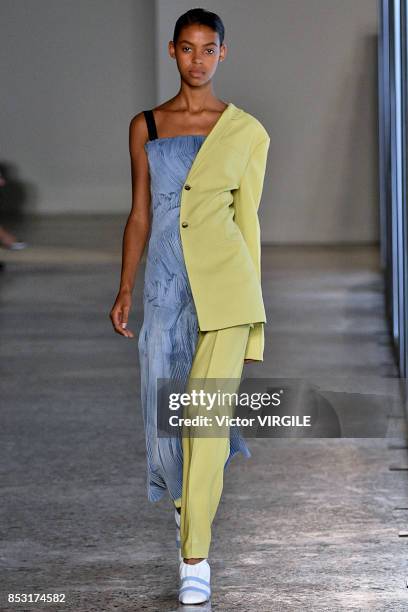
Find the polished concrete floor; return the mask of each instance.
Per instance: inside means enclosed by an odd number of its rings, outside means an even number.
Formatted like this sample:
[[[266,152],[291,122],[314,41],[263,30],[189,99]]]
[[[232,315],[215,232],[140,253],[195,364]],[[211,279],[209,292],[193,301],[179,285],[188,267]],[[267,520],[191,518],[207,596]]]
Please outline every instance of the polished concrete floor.
[[[173,512],[167,497],[156,505],[147,501],[145,483],[145,450],[140,406],[137,344],[113,333],[108,315],[118,288],[123,217],[71,216],[27,220],[16,227],[20,238],[30,242],[29,250],[18,252],[0,251],[5,266],[0,275],[1,436],[0,452],[1,610],[176,611],[178,581]],[[250,439],[252,458],[234,457],[226,477],[223,496],[215,522],[210,556],[213,594],[210,604],[179,609],[238,611],[408,611],[406,541],[398,532],[408,528],[408,472],[390,468],[408,465],[405,448],[405,423],[397,402],[390,399],[388,384],[397,382],[397,373],[384,315],[383,286],[376,247],[263,247],[263,283],[268,315],[264,363],[245,365],[244,374],[250,377],[304,379],[363,399],[372,393],[389,404],[386,434],[378,438]],[[7,593],[64,593],[65,601],[59,604],[7,604]],[[143,268],[139,269],[129,327],[137,333],[141,323]]]

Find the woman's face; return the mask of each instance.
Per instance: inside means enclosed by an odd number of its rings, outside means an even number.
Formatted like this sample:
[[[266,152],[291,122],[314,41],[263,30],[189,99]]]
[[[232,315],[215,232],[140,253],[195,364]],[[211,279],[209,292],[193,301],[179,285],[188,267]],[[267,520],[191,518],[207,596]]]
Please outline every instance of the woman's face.
[[[169,52],[170,56],[176,59],[177,65],[182,79],[193,86],[201,85],[211,79],[217,68],[218,62],[224,58],[226,49],[223,43],[220,47],[218,33],[207,26],[195,24],[183,27],[180,33],[179,38],[175,45],[170,40],[169,45]]]

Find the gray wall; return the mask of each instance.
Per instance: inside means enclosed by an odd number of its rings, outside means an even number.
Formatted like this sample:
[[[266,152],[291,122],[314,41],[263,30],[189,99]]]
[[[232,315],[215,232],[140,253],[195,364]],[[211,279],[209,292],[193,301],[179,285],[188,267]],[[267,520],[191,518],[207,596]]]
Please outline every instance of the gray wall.
[[[252,5],[245,0],[227,0],[205,3],[205,8],[218,12],[225,22],[229,57],[219,68],[213,84],[216,95],[241,107],[259,118],[272,136],[264,194],[260,212],[264,242],[364,242],[378,239],[377,149],[377,65],[376,60],[377,0],[257,0]],[[0,7],[1,117],[1,158],[17,163],[21,178],[39,187],[34,212],[127,212],[130,207],[130,172],[128,150],[128,122],[133,114],[173,96],[180,86],[175,62],[168,57],[167,48],[178,15],[195,5],[177,0],[57,0],[2,0]]]
[[[141,109],[153,104],[156,96],[154,73],[154,4],[146,1],[120,0],[1,0],[0,16],[1,116],[1,159],[16,164],[21,179],[36,186],[37,197],[30,205],[30,210],[41,213],[82,212],[108,212],[129,210],[131,198],[128,129],[130,118]]]
[[[260,212],[263,241],[279,243],[316,242],[364,242],[378,239],[377,140],[377,0],[257,0],[251,4],[244,0],[224,0],[220,2],[206,2],[205,9],[217,12],[224,21],[229,57],[219,66],[214,82],[215,95],[226,101],[231,101],[258,117],[271,135],[268,169]],[[167,43],[172,36],[175,21],[180,14],[192,7],[191,2],[180,0],[157,0],[158,40],[158,94],[161,102],[178,92],[179,80],[175,61],[168,57]]]

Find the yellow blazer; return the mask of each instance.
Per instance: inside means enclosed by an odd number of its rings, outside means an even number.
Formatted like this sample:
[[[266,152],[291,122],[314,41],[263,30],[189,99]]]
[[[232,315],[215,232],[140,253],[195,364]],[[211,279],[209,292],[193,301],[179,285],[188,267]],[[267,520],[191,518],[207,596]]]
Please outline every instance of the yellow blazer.
[[[263,360],[265,311],[261,285],[261,249],[258,210],[262,192],[270,138],[264,127],[255,117],[230,102],[203,142],[193,162],[181,191],[180,208],[180,233],[186,268],[196,308],[199,328],[203,331],[218,329],[246,323],[252,323],[245,358]]]

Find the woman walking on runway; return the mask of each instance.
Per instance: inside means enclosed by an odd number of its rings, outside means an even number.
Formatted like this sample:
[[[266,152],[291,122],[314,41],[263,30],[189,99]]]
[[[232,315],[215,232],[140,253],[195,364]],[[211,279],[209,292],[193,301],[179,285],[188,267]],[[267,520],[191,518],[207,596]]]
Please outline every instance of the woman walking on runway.
[[[148,241],[143,295],[144,317],[138,340],[141,375],[141,399],[147,451],[147,493],[149,501],[158,501],[167,492],[173,502],[179,546],[180,602],[187,604],[207,601],[211,594],[208,557],[211,539],[211,527],[222,493],[224,470],[235,453],[242,452],[247,458],[251,455],[238,427],[232,425],[223,437],[192,436],[190,429],[183,427],[183,436],[158,437],[156,384],[158,378],[190,383],[194,380],[228,380],[238,387],[244,363],[263,360],[265,311],[262,297],[260,263],[260,228],[257,214],[261,197],[270,138],[262,124],[253,116],[231,102],[225,103],[214,96],[212,79],[220,62],[225,59],[224,26],[217,14],[201,9],[192,9],[178,18],[168,53],[176,61],[181,81],[178,95],[155,108],[138,113],[131,121],[129,135],[132,177],[132,208],[124,230],[120,288],[110,315],[115,332],[129,338],[135,337],[127,325],[136,271]]]

